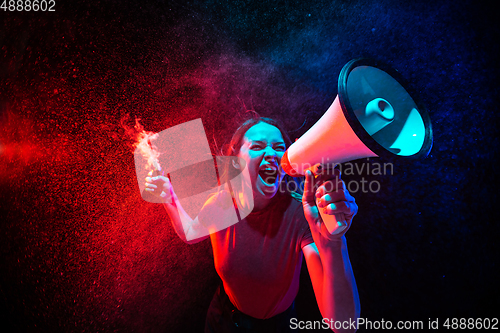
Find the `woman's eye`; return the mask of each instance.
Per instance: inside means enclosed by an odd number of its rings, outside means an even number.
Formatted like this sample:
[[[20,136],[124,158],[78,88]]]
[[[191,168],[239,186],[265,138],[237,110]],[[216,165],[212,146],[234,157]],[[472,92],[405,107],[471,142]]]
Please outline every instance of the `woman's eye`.
[[[277,151],[285,151],[286,150],[284,146],[278,146],[274,149]]]
[[[249,148],[253,150],[258,150],[262,149],[262,146],[260,145],[253,145]]]

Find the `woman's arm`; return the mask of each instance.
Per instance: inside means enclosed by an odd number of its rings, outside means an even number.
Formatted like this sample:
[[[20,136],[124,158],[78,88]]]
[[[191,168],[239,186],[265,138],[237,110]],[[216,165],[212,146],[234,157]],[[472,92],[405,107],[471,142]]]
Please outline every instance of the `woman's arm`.
[[[347,248],[345,237],[343,237],[337,242],[332,241],[328,249],[322,248],[321,255],[315,243],[310,244],[304,247],[303,251],[320,311],[323,317],[327,319],[332,329],[334,328],[335,322],[339,322],[343,325],[343,329],[335,330],[335,332],[354,332],[351,322],[356,322],[360,315],[360,303],[356,284],[349,258]]]
[[[327,319],[332,330],[336,332],[352,332],[356,331],[352,322],[356,322],[360,314],[360,302],[354,276],[348,254],[346,240],[344,234],[348,229],[357,210],[357,205],[346,189],[337,170],[332,177],[337,180],[328,180],[330,186],[324,186],[326,182],[322,183],[315,191],[314,178],[311,172],[307,171],[303,199],[304,212],[309,225],[315,242],[304,247],[303,251],[320,311],[323,317]],[[347,227],[344,232],[336,235],[331,235],[322,221],[318,209],[324,209],[326,214],[344,213],[347,223]],[[316,204],[316,197],[321,198],[318,203],[319,208]],[[334,329],[336,323],[341,329]]]
[[[198,222],[198,219],[192,219],[185,211],[176,195],[168,178],[163,176],[158,176],[152,177],[152,172],[150,172],[146,178],[146,186],[145,190],[162,198],[162,202],[170,218],[173,227],[179,237],[185,242],[189,244],[193,244],[208,238],[208,232],[206,228]]]

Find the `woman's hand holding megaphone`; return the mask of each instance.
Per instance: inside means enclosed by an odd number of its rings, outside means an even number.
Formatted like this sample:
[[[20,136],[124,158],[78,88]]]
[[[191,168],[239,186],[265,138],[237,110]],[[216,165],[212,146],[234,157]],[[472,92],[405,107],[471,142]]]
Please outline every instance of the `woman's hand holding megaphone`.
[[[340,169],[329,169],[319,163],[306,171],[305,178],[304,193],[302,199],[305,216],[309,223],[315,242],[319,242],[316,238],[321,234],[323,239],[333,240],[341,238],[349,228],[353,218],[358,209],[354,199],[347,190],[345,184],[341,179]]]

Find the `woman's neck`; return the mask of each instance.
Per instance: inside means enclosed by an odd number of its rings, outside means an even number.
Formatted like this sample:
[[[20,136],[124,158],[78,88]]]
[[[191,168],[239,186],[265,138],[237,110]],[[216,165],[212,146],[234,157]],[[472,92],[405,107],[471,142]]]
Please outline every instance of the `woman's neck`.
[[[255,212],[261,211],[269,207],[277,198],[279,196],[277,192],[272,198],[259,198],[257,200],[254,196],[254,207],[252,211]]]
[[[253,212],[255,212],[263,210],[269,206],[272,200],[273,199],[269,199],[265,200],[259,201],[254,200],[254,205]]]

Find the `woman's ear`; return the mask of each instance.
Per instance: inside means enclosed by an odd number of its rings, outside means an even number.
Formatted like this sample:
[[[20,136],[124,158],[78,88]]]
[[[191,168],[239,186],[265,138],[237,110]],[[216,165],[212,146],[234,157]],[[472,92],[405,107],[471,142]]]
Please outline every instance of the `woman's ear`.
[[[237,159],[232,159],[232,163],[233,167],[239,170],[240,168],[240,164],[238,163],[238,159],[236,158]]]

